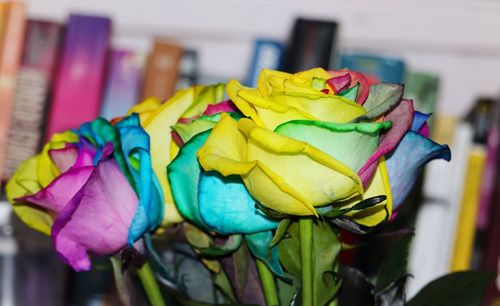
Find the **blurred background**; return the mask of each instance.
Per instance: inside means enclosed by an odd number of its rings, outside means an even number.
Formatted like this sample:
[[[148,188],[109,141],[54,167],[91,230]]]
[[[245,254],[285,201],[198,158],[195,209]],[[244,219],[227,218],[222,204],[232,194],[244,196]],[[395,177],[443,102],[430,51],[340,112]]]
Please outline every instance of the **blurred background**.
[[[235,79],[254,87],[259,70],[266,68],[295,72],[315,67],[330,69],[348,68],[366,73],[372,82],[405,83],[405,97],[414,99],[417,111],[433,114],[430,123],[432,139],[451,146],[452,162],[436,161],[428,165],[411,197],[398,214],[396,225],[416,229],[408,267],[413,277],[407,280],[407,294],[410,298],[429,281],[448,272],[472,269],[499,271],[500,203],[500,150],[500,1],[484,0],[415,1],[325,0],[300,1],[294,0],[140,0],[27,0],[14,2],[0,1],[0,176],[4,184],[22,161],[39,151],[41,145],[51,134],[75,127],[98,116],[109,119],[125,114],[130,106],[151,96],[165,101],[178,89],[197,84],[211,84]],[[25,305],[114,305],[113,280],[107,261],[97,265],[97,272],[78,275],[73,274],[57,260],[48,238],[19,224],[3,197],[0,206],[0,306]],[[485,293],[484,305],[500,305],[500,277],[491,282]],[[365,255],[347,254],[342,259],[349,264],[369,262]],[[372,250],[373,254],[384,254],[383,250]]]

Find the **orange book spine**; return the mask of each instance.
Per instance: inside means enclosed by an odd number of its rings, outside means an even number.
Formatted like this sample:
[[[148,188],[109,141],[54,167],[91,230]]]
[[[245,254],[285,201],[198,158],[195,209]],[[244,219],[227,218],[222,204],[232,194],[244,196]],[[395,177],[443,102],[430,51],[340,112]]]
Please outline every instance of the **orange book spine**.
[[[170,43],[164,42],[160,40],[156,40],[152,52],[147,61],[142,96],[143,99],[154,97],[164,101],[171,97],[175,91],[177,83],[179,71],[179,65],[183,51],[180,46]]]
[[[3,171],[5,167],[5,159],[7,138],[9,130],[16,76],[20,62],[26,22],[26,9],[23,3],[12,2],[4,4],[5,12],[3,20],[1,19],[3,32],[0,36],[1,40],[0,45],[0,180],[2,179]]]

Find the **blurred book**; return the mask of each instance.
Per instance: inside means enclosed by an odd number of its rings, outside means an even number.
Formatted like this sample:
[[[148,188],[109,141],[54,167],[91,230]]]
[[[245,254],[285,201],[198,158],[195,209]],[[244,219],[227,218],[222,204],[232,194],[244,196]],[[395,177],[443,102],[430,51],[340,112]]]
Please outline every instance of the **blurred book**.
[[[15,94],[13,101],[10,132],[8,137],[5,175],[6,179],[13,174],[21,162],[36,154],[39,149],[43,135],[42,131],[44,127],[46,110],[48,102],[52,78],[56,62],[62,30],[62,26],[57,23],[46,21],[30,20],[27,24],[26,33],[22,55],[22,59],[16,82]]]
[[[256,87],[257,83],[261,70],[267,68],[267,69],[278,70],[281,68],[283,59],[284,47],[282,43],[278,41],[267,39],[257,39],[254,44],[254,48],[252,57],[251,62],[249,67],[246,81],[246,85],[250,87]]]
[[[198,74],[198,52],[195,50],[188,50],[183,51],[182,57],[180,62],[179,71],[179,75],[176,86],[177,89],[184,89],[198,84],[199,75]]]
[[[412,71],[407,71],[404,81],[405,85],[405,89],[404,94],[405,98],[413,100],[415,109],[423,113],[430,114],[435,112],[438,98],[440,82],[439,76],[428,72]],[[432,120],[431,116],[430,120]]]
[[[151,97],[155,97],[163,101],[167,100],[174,94],[177,84],[179,73],[179,67],[183,51],[181,47],[175,44],[160,39],[156,39],[151,53],[148,58],[145,72],[142,95],[142,100]]]
[[[496,101],[489,99],[479,99],[473,109],[469,117],[473,128],[473,132],[472,145],[469,154],[464,182],[462,186],[462,197],[460,207],[460,212],[456,228],[456,233],[450,271],[470,270],[473,266],[473,257],[474,243],[476,236],[476,223],[479,212],[481,189],[483,182],[483,178],[487,155],[487,137],[491,126],[493,110]]]
[[[81,123],[95,119],[99,113],[106,69],[106,61],[109,48],[111,31],[111,19],[103,17],[79,15],[71,15],[67,24],[63,42],[62,52],[54,86],[54,93],[50,107],[45,136],[45,140],[49,140],[52,134],[66,130],[79,127]]]
[[[7,139],[9,131],[16,78],[21,57],[21,53],[24,37],[26,18],[26,10],[24,4],[19,2],[2,2],[0,5],[0,183],[4,176],[6,148],[7,144]]]
[[[109,120],[116,117],[122,116],[127,113],[128,109],[140,101],[139,100],[143,64],[143,60],[140,55],[128,50],[112,50],[110,53],[108,73],[101,107],[100,116]]]
[[[293,73],[306,70],[317,67],[328,69],[335,67],[337,56],[337,34],[338,24],[333,21],[324,21],[300,18],[295,21],[285,53],[283,65],[283,70],[287,72]]]
[[[376,80],[380,82],[393,83],[403,83],[405,74],[405,62],[401,59],[376,54],[360,53],[352,53],[348,54],[342,54],[340,61],[340,68],[346,68],[355,71],[361,72],[372,78],[372,83]]]

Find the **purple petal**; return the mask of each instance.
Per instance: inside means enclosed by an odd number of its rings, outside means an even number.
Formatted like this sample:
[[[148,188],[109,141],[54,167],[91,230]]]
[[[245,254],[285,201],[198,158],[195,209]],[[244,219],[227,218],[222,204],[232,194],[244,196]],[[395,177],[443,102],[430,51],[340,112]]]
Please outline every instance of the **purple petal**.
[[[328,79],[326,83],[333,89],[335,93],[338,93],[349,87],[351,83],[351,77],[349,73],[345,73],[345,74]]]
[[[128,231],[137,207],[138,199],[135,193],[122,173],[116,161],[109,159],[98,163],[87,182],[80,190],[59,215],[54,224],[52,234],[56,250],[63,260],[73,267],[77,271],[89,270],[91,265],[88,252],[98,255],[109,255],[117,252],[127,245]]]
[[[33,195],[26,196],[19,199],[21,201],[25,201],[30,203],[47,209],[57,216],[65,207],[88,180],[94,168],[91,166],[85,166],[87,167],[73,168],[65,172],[53,180],[49,185]]]
[[[58,169],[61,174],[69,170],[75,163],[78,157],[78,148],[73,145],[71,146],[67,146],[61,149],[52,149],[48,151],[50,158],[55,165]]]
[[[218,113],[227,112],[234,112],[238,110],[237,108],[232,101],[228,100],[215,104],[212,104],[208,105],[206,109],[203,113],[203,115],[213,115]]]
[[[358,174],[363,182],[363,186],[366,187],[374,174],[377,166],[377,162],[382,156],[387,154],[394,150],[410,127],[412,121],[414,109],[413,108],[413,101],[409,100],[403,99],[398,106],[385,116],[385,121],[391,121],[393,124],[389,131],[381,137],[381,140],[377,149],[358,172]]]
[[[430,114],[426,114],[418,111],[415,111],[413,117],[411,128],[412,131],[417,132],[421,129],[423,128],[430,116]]]

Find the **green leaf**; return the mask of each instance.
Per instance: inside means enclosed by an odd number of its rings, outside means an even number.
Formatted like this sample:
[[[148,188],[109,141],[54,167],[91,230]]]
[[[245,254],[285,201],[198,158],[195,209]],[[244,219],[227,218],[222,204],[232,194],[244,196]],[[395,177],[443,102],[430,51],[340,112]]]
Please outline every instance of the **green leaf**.
[[[236,302],[237,298],[236,297],[232,285],[231,287],[231,282],[223,268],[219,273],[214,274],[214,284],[220,289],[223,294],[228,300],[232,302]]]
[[[313,224],[313,256],[314,260],[313,265],[313,295],[314,305],[325,305],[335,297],[341,285],[341,281],[338,275],[338,256],[340,251],[341,245],[337,232],[326,222],[318,220]],[[280,259],[286,271],[292,275],[294,279],[300,279],[301,269],[299,245],[300,247],[298,222],[292,222],[289,227],[287,232],[290,236],[285,238],[278,243],[280,254]]]
[[[363,106],[367,111],[364,115],[357,118],[353,120],[353,122],[370,121],[376,118],[385,113],[397,105],[401,100],[403,96],[404,89],[404,85],[396,84],[392,84],[382,83],[380,84],[372,85],[367,99]]]
[[[386,200],[386,195],[380,195],[378,196],[372,197],[361,201],[352,206],[347,208],[337,207],[332,207],[332,209],[327,211],[319,210],[318,209],[318,213],[324,217],[329,218],[336,218],[349,212],[352,211],[364,210],[365,209],[376,205]]]
[[[390,249],[388,254],[385,258],[380,267],[378,274],[377,280],[375,286],[375,292],[379,293],[382,291],[387,289],[398,282],[402,278],[407,274],[407,260],[408,258],[410,245],[413,237],[413,232],[402,237],[398,242],[395,247]]]
[[[110,257],[111,263],[113,268],[113,272],[115,280],[115,283],[119,297],[121,303],[125,306],[130,306],[131,304],[131,300],[128,288],[127,288],[123,273],[122,268],[121,260],[114,257]]]
[[[223,256],[230,254],[236,251],[240,246],[243,240],[243,235],[231,235],[226,241],[225,245],[220,246],[212,245],[208,247],[198,248],[200,247],[194,247],[197,252],[201,255],[212,257],[216,257]]]
[[[494,273],[469,271],[462,271],[449,274],[439,278],[426,285],[418,294],[405,305],[410,306],[463,306],[480,305],[484,288],[487,282],[493,275]]]
[[[285,237],[286,232],[291,222],[291,219],[283,219],[279,224],[276,230],[276,232],[270,244],[270,247],[273,247],[283,239],[283,237]]]
[[[187,222],[183,222],[183,229],[184,235],[189,244],[196,249],[197,248],[206,248],[212,245],[213,241],[211,237],[207,234],[195,226]]]

